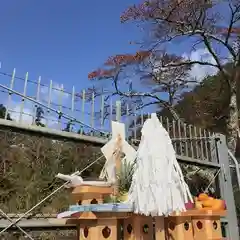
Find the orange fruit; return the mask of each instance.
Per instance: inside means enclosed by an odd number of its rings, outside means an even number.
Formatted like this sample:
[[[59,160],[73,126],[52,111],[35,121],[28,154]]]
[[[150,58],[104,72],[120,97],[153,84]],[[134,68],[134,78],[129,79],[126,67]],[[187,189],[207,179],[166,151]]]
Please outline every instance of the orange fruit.
[[[202,209],[203,208],[202,203],[203,202],[197,201],[195,203],[195,208],[198,209]]]
[[[215,210],[224,210],[225,209],[225,205],[223,200],[218,199],[214,199],[213,202],[213,204],[212,209]]]
[[[205,211],[208,210],[212,210],[212,208],[210,207],[205,207],[199,210]]]
[[[210,197],[205,193],[201,193],[200,195],[199,193],[198,199],[199,201],[203,201],[208,199]]]
[[[208,199],[202,202],[203,203],[203,207],[213,207],[214,205],[214,200],[210,200]]]

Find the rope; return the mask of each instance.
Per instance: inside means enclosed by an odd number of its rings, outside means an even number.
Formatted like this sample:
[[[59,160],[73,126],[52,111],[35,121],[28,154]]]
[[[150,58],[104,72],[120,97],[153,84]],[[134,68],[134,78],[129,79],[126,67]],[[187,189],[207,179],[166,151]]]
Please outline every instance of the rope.
[[[70,181],[68,181],[66,182],[56,189],[51,193],[39,202],[26,212],[20,217],[15,221],[13,222],[8,226],[3,229],[0,233],[0,235],[7,230],[15,225],[23,218],[30,213],[44,202],[54,195],[56,193],[62,189],[70,183]],[[91,163],[84,168],[80,171],[77,171],[71,175],[79,175],[104,157],[102,154],[101,156]]]
[[[210,187],[213,183],[216,178],[219,174],[221,170],[221,168],[220,168],[215,175],[214,175],[209,184],[204,191],[204,193],[207,193]]]
[[[27,237],[31,240],[34,240],[27,232],[17,225],[15,226]],[[13,222],[11,218],[5,213],[0,209],[0,214],[4,215],[2,216],[4,217],[11,222]]]
[[[38,86],[49,88],[49,85],[41,83],[39,83],[36,81],[29,79],[28,78],[28,82],[36,85],[40,85]],[[61,91],[66,94],[71,95],[72,95],[72,93],[68,91],[64,90],[58,90],[60,89],[53,86],[52,89],[52,90]],[[11,77],[12,79],[13,75],[5,72],[3,72],[1,71],[0,74],[1,75],[9,77]],[[21,81],[25,81],[25,78],[20,77],[16,76],[14,76],[14,79],[21,80]],[[74,95],[77,97],[78,97],[78,95]]]

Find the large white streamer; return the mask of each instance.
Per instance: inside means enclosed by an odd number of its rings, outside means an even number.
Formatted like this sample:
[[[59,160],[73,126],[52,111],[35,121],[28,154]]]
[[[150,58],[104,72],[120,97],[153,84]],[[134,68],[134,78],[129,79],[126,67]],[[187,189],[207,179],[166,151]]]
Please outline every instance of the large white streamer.
[[[188,187],[184,180],[182,172],[176,158],[176,155],[170,138],[168,133],[157,118],[156,114],[152,114],[150,119],[146,120],[142,129],[142,138],[137,152],[136,167],[131,187],[130,186],[128,201],[133,204],[134,212],[140,214],[155,216],[169,215],[175,211],[185,211],[185,203],[189,200],[193,201]]]

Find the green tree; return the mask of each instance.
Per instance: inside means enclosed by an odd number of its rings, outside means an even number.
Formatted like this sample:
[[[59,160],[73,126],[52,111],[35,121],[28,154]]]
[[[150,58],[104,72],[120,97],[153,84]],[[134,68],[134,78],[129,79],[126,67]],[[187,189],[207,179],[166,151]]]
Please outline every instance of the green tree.
[[[5,118],[6,112],[7,112],[6,107],[2,104],[0,104],[0,118],[3,118],[1,119]],[[9,113],[7,113],[7,120],[12,120],[12,119]]]
[[[72,121],[68,121],[70,122],[67,122],[66,127],[62,130],[66,132],[71,132],[72,124],[73,124]]]
[[[36,113],[35,124],[38,126],[45,127],[45,124],[42,123],[42,121],[44,117],[44,111],[42,107],[38,106],[36,109]]]
[[[187,123],[215,132],[220,132],[227,135],[227,122],[229,109],[228,98],[228,93],[227,86],[221,77],[221,74],[217,74],[217,75],[205,78],[201,85],[195,87],[192,91],[185,93],[181,95],[181,99],[175,106],[176,111],[179,113],[180,117],[184,119]],[[172,116],[168,109],[163,109],[159,112],[162,116],[166,116],[170,119],[172,119]],[[238,100],[238,104],[240,104],[239,99]]]

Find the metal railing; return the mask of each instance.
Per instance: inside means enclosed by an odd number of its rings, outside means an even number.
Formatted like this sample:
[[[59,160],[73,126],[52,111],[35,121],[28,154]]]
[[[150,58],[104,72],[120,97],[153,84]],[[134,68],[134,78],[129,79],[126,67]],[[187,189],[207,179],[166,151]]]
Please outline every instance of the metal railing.
[[[106,101],[106,95],[97,96],[94,92],[90,93],[86,90],[79,90],[78,93],[74,86],[73,86],[71,90],[65,90],[63,84],[54,83],[51,79],[49,84],[42,83],[41,77],[37,80],[30,80],[28,72],[23,78],[16,75],[16,70],[14,69],[12,74],[0,72],[1,83],[0,88],[1,99],[6,99],[6,101],[2,103],[6,109],[5,114],[5,119],[11,118],[21,124],[35,125],[40,124],[44,126],[61,130],[65,129],[82,133],[94,129],[101,131],[110,129],[110,119],[113,119],[116,114],[116,107],[110,99]]]

